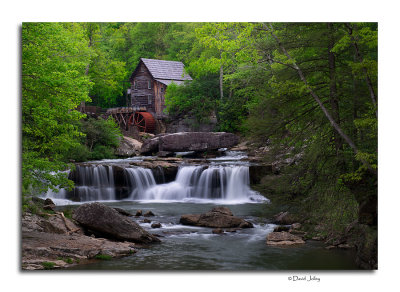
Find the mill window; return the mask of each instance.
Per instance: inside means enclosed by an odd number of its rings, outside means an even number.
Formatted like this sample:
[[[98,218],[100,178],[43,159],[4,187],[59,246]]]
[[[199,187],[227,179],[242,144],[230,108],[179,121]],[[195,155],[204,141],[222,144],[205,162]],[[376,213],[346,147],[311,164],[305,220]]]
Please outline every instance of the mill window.
[[[148,81],[148,89],[151,89],[151,81]]]
[[[148,104],[152,104],[152,96],[150,95],[148,95]]]

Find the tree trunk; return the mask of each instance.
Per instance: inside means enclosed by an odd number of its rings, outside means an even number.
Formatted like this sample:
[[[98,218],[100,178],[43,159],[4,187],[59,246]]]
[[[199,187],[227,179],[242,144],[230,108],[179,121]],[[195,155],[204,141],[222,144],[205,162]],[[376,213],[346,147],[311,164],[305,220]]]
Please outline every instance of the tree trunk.
[[[374,89],[372,83],[372,82],[367,71],[366,67],[363,66],[362,69],[364,73],[366,82],[370,93],[371,100],[375,109],[376,118],[377,116],[378,118],[377,103],[376,99],[377,100]],[[345,23],[346,28],[347,26],[348,33],[353,43],[353,46],[355,50],[358,61],[361,63],[363,62],[363,58],[362,57],[357,43],[353,35],[353,30],[350,24],[351,23]]]
[[[337,94],[336,77],[336,71],[335,54],[331,51],[333,48],[335,43],[334,36],[334,30],[332,22],[327,24],[329,32],[328,51],[329,71],[330,81],[329,85],[330,91],[330,103],[332,111],[332,115],[335,122],[340,126],[340,122],[339,103]],[[338,158],[341,157],[341,153],[343,144],[342,140],[339,134],[335,132],[334,140],[335,140],[336,155]]]
[[[93,44],[93,32],[90,26],[89,26],[88,30],[90,31],[88,33],[89,41],[88,47],[90,48]],[[85,69],[85,76],[88,76],[89,73],[90,63],[88,63]],[[81,111],[84,112],[85,112],[85,101],[82,101],[80,105]]]
[[[273,33],[272,24],[269,28],[264,22],[263,24],[264,28],[271,33],[271,34],[284,54],[292,63],[293,68],[297,71],[300,78],[306,86],[307,89],[311,95],[315,100],[332,126],[346,142],[353,150],[356,155],[360,152],[352,140],[345,134],[341,128],[335,121],[330,114],[321,101],[319,97],[312,89],[309,85],[302,71],[294,60],[293,60],[284,47],[277,36]],[[361,159],[362,163],[373,173],[376,173],[376,170],[372,168],[372,166],[365,159]]]
[[[223,66],[221,63],[220,70],[219,82],[220,90],[220,98],[222,101],[223,97]]]
[[[354,121],[359,118],[358,114],[359,104],[359,92],[358,94],[359,83],[357,79],[352,74],[353,78],[353,114],[352,118],[353,118],[352,122],[353,126],[353,140],[357,141],[359,136],[358,133],[357,128],[354,124]],[[355,62],[357,57],[354,54],[354,62]]]

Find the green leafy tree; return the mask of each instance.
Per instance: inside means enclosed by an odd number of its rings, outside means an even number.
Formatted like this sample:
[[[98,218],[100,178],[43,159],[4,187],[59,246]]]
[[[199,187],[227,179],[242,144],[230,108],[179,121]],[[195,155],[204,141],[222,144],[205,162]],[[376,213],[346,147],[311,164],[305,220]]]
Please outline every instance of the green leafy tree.
[[[68,154],[68,158],[78,161],[96,160],[108,158],[115,158],[114,151],[119,146],[122,135],[121,131],[117,123],[111,118],[106,120],[102,118],[87,118],[79,122],[79,129],[84,135],[81,139],[81,143],[76,147],[72,149]]]
[[[247,91],[251,90],[254,97],[248,105],[250,114],[246,126],[251,136],[263,144],[269,143],[271,147],[281,151],[280,155],[297,154],[302,158],[298,163],[286,169],[285,182],[274,183],[287,186],[286,191],[305,200],[298,204],[312,211],[313,215],[328,226],[336,222],[339,230],[357,218],[357,205],[373,199],[377,194],[377,124],[376,65],[377,59],[376,24],[300,23],[278,24],[259,24],[258,30],[262,33],[256,43],[260,58],[258,63],[249,70],[242,70],[243,76],[242,80],[249,80]],[[341,218],[337,216],[340,209],[350,212]],[[317,207],[329,204],[330,208]],[[326,214],[321,209],[329,210]],[[329,221],[334,217],[335,221]]]
[[[86,73],[94,84],[89,94],[93,104],[105,108],[115,106],[119,97],[125,93],[124,83],[128,73],[125,66],[125,62],[118,59],[113,52],[113,44],[118,29],[111,23],[81,23],[86,33],[88,41],[88,46],[94,52],[90,62],[86,68]]]
[[[217,79],[210,76],[203,76],[192,81],[187,82],[183,85],[179,86],[175,84],[172,84],[168,86],[165,96],[166,109],[170,116],[174,118],[187,116],[190,117],[194,117],[199,123],[208,121],[209,117],[213,114],[218,103],[218,83]]]
[[[92,84],[85,74],[85,69],[89,63],[93,52],[87,45],[87,39],[81,26],[77,24],[47,23],[23,23],[22,28],[22,190],[23,194],[37,194],[44,191],[49,187],[54,188],[59,185],[64,187],[70,184],[66,176],[62,171],[68,168],[66,152],[77,145],[81,135],[74,123],[84,116],[74,109],[82,102],[89,101],[88,94]]]
[[[192,48],[192,56],[195,56],[189,64],[188,71],[196,78],[203,76],[215,76],[212,78],[217,78],[219,85],[219,101],[216,109],[220,130],[227,131],[236,131],[242,128],[242,124],[247,115],[247,109],[246,104],[252,96],[247,94],[238,83],[238,68],[257,62],[258,56],[257,51],[254,47],[255,36],[255,25],[250,23],[202,23],[196,30],[196,41]]]

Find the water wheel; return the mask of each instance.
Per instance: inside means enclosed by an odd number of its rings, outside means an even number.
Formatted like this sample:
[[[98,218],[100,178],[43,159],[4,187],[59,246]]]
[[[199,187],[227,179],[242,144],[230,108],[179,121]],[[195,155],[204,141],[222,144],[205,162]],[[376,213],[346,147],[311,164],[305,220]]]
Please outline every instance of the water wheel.
[[[137,127],[140,132],[154,133],[156,124],[156,122],[153,116],[148,112],[136,112],[130,116],[129,121],[129,125],[133,125]]]

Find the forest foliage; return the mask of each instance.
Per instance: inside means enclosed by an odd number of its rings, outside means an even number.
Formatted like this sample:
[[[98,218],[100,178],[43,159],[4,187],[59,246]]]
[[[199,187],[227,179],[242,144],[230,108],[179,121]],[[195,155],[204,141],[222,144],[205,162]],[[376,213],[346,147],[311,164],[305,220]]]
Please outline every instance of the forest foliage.
[[[108,156],[113,147],[118,143],[119,130],[113,121],[100,121],[92,122],[76,109],[82,102],[91,102],[91,93],[108,86],[110,91],[115,90],[115,83],[122,87],[116,79],[119,75],[115,76],[112,70],[108,79],[114,81],[106,84],[95,78],[91,78],[99,68],[99,53],[90,45],[89,24],[71,23],[24,23],[22,27],[22,194],[40,194],[49,188],[56,190],[60,187],[72,187],[72,182],[67,179],[67,170],[73,167],[70,162],[78,152],[80,156],[93,159]],[[93,131],[103,131],[96,137],[102,141],[92,142]],[[107,133],[112,136],[113,141],[105,140]],[[112,67],[114,63],[105,63]],[[92,132],[90,125],[95,128]],[[91,143],[89,148],[85,145]]]
[[[126,102],[126,91],[129,86],[129,76],[137,65],[140,58],[150,58],[181,61],[194,80],[184,86],[169,86],[166,93],[167,112],[172,116],[193,116],[201,122],[214,113],[218,119],[218,130],[238,132],[264,146],[268,145],[273,149],[301,155],[301,161],[290,168],[289,181],[285,183],[291,193],[315,194],[328,189],[336,194],[349,192],[345,186],[347,182],[362,181],[366,174],[373,174],[374,180],[370,181],[372,194],[376,193],[377,151],[377,23],[67,23],[24,23],[22,27],[22,164],[23,192],[29,192],[45,182],[53,186],[62,185],[62,172],[71,156],[82,153],[81,159],[91,159],[110,154],[103,148],[114,145],[112,140],[104,146],[90,141],[94,129],[84,123],[79,124],[83,117],[75,108],[82,102],[103,107],[125,106]]]

